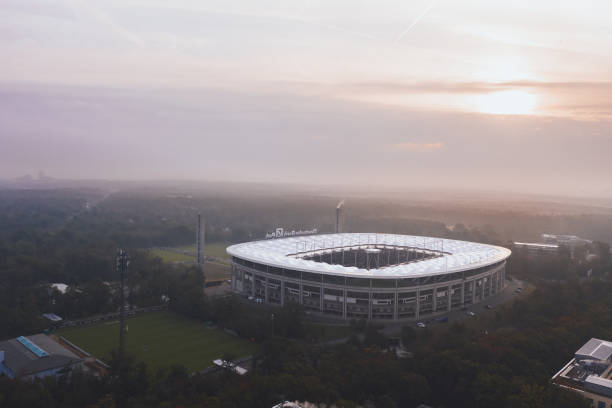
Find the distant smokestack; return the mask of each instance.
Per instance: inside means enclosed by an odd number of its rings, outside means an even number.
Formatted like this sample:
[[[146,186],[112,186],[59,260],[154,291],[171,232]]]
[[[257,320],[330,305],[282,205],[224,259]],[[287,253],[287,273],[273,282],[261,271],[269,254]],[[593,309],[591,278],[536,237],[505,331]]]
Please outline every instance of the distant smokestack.
[[[340,232],[340,220],[342,208],[344,204],[344,200],[343,200],[339,202],[336,208],[336,227],[335,232],[338,233]]]

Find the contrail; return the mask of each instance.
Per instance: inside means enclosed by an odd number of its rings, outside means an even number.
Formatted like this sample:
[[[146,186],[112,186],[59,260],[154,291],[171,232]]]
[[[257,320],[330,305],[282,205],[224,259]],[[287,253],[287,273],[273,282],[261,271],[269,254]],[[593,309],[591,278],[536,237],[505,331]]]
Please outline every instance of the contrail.
[[[68,2],[74,11],[78,14],[88,13],[92,17],[99,23],[107,27],[116,34],[136,46],[143,47],[144,41],[138,36],[113,20],[109,14],[98,8],[94,5],[86,1],[76,0],[69,0]]]
[[[400,42],[407,33],[434,7],[436,1],[433,1],[421,14],[417,16],[407,28],[402,32],[399,35],[395,41],[396,43]]]

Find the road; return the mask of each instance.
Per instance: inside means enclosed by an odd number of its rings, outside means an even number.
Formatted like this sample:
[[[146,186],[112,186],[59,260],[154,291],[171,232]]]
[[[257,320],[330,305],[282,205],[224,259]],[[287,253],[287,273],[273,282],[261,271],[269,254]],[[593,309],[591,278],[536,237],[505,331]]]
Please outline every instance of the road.
[[[495,308],[516,298],[531,291],[533,287],[525,282],[515,279],[511,281],[507,281],[506,289],[486,299],[482,302],[470,306],[466,309],[473,312],[477,315],[494,312]],[[459,310],[454,310],[447,313],[432,316],[428,316],[420,321],[426,322],[428,327],[434,327],[468,319],[472,319],[475,317],[467,315],[465,311]],[[400,333],[403,326],[410,325],[416,327],[416,321],[406,321],[402,322],[394,322],[386,325],[380,332],[388,336],[396,336]],[[438,319],[448,317],[448,322],[443,323],[433,320]],[[522,292],[515,292],[519,288],[523,288]],[[487,305],[491,305],[494,309],[487,309]]]

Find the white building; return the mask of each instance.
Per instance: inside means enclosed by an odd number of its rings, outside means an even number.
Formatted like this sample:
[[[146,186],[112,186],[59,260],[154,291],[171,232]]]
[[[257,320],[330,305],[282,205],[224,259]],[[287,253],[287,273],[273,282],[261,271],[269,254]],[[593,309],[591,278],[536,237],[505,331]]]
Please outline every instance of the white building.
[[[578,393],[590,401],[594,408],[612,408],[612,342],[592,338],[576,352],[574,358],[567,363],[563,368],[552,377],[553,384]]]
[[[520,242],[514,242],[513,245],[518,250],[524,250],[530,255],[556,254],[558,253],[559,249],[559,245],[553,244],[532,243]]]

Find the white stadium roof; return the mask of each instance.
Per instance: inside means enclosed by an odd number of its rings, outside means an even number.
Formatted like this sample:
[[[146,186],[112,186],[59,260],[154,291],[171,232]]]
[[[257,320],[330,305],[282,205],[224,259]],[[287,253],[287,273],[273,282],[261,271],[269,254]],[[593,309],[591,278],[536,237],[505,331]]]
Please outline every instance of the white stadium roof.
[[[339,233],[341,234],[325,234],[263,240],[233,245],[227,248],[228,254],[235,257],[257,263],[283,268],[308,272],[354,277],[399,278],[405,278],[444,274],[474,269],[490,265],[507,259],[511,253],[509,249],[496,246],[464,241],[417,236],[386,234]],[[333,248],[337,251],[342,247],[356,246],[359,245],[395,245],[444,252],[443,256],[426,259],[421,261],[369,270],[355,267],[349,267],[296,258],[293,254],[308,251],[324,251]]]

